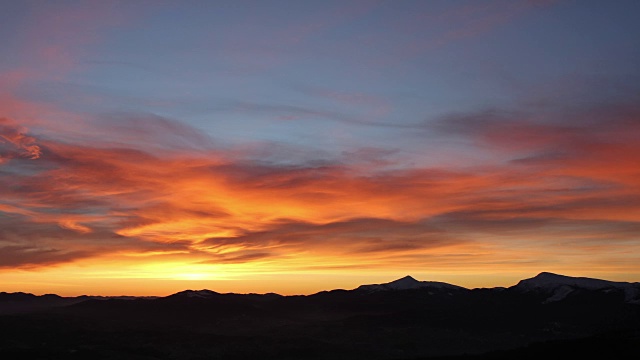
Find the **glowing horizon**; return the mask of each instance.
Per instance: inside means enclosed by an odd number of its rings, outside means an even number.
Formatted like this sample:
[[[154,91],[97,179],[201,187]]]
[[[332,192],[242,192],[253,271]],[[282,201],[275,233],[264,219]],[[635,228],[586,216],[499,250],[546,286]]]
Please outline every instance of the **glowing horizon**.
[[[406,275],[469,287],[507,286],[543,271],[624,281],[640,281],[640,98],[637,43],[640,28],[632,15],[640,10],[637,2],[571,4],[551,1],[439,2],[332,1],[321,3],[232,1],[154,4],[86,1],[46,3],[11,2],[1,16],[0,39],[5,40],[7,57],[0,60],[0,290],[69,295],[161,295],[195,287],[224,292],[272,292],[299,294],[387,281]]]

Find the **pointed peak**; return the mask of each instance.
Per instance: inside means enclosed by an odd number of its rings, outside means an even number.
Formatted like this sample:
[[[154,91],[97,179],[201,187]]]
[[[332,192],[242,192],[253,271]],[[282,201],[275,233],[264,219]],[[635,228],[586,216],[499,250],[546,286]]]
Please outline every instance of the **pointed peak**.
[[[421,287],[421,282],[408,275],[404,277],[382,285],[390,287],[394,289],[410,289],[414,288]]]
[[[392,281],[392,283],[401,281],[406,282],[420,282],[411,276],[409,275],[407,275],[394,281]]]

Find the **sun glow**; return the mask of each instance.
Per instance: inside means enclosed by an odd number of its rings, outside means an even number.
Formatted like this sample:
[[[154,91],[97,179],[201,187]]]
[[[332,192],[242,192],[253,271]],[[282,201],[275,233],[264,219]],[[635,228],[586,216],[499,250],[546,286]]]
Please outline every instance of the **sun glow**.
[[[182,274],[176,274],[175,279],[178,280],[187,280],[191,281],[206,280],[210,280],[210,279],[207,275],[200,273],[184,273]]]

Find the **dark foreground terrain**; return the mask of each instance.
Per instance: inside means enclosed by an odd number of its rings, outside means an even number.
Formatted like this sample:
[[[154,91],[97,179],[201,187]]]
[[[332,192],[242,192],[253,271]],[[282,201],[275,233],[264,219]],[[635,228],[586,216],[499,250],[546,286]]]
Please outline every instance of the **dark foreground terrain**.
[[[640,342],[640,284],[578,278],[543,273],[512,287],[471,290],[443,283],[417,281],[408,277],[387,284],[362,286],[354,290],[336,290],[305,296],[219,294],[208,290],[186,291],[162,298],[64,298],[53,295],[40,296],[18,293],[0,293],[0,359],[428,359],[529,359],[553,356],[599,356],[611,358],[637,353]]]

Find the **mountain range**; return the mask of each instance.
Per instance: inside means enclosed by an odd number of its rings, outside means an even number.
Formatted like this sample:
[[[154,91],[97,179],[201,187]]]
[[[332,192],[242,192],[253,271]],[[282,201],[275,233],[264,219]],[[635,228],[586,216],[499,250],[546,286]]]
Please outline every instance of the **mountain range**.
[[[469,289],[447,283],[417,280],[409,276],[388,283],[363,285],[351,290],[329,290],[310,295],[283,296],[276,294],[224,294],[209,290],[187,290],[163,297],[120,297],[35,295],[23,293],[0,293],[0,358],[179,359],[356,359],[410,359],[444,357],[500,358],[506,354],[521,358],[534,349],[568,350],[572,353],[597,346],[618,349],[637,344],[640,337],[640,284],[567,276],[544,272],[510,287]]]

